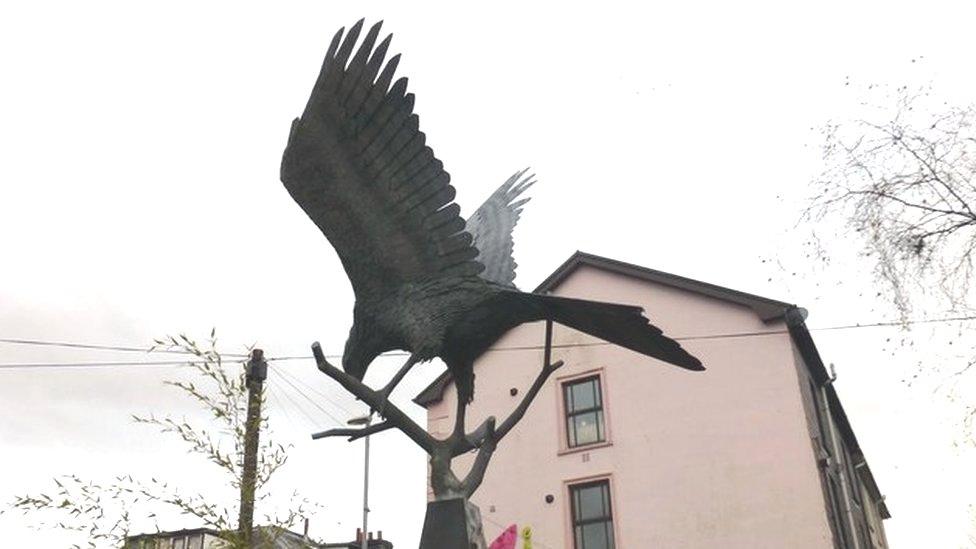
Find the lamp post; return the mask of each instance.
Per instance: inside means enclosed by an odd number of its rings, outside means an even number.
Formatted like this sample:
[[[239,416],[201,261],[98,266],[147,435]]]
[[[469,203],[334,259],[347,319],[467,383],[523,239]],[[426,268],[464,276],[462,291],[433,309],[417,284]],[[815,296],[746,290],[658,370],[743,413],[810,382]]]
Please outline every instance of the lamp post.
[[[363,523],[362,530],[361,549],[368,549],[368,531],[367,527],[368,523],[368,489],[369,467],[369,434],[365,438],[364,480],[363,505]],[[369,427],[371,423],[372,415],[372,411],[369,414],[351,419],[347,422],[349,425]]]

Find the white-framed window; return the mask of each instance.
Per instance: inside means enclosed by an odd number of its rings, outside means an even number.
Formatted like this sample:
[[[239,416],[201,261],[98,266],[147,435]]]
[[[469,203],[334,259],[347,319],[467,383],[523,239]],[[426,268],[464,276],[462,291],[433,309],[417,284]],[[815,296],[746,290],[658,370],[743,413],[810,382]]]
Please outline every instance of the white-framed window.
[[[601,376],[598,374],[562,382],[563,406],[565,417],[566,447],[571,449],[607,441]]]
[[[609,478],[569,485],[570,508],[572,522],[574,549],[614,549],[615,545],[614,537],[613,516]]]

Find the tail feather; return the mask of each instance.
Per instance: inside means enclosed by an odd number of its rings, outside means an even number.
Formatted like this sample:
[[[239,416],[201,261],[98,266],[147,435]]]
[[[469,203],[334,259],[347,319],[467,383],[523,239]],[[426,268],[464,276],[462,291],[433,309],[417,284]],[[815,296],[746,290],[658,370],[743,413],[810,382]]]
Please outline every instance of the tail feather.
[[[641,307],[538,294],[527,294],[532,296],[541,307],[545,318],[634,351],[691,370],[704,370],[701,361],[683,349],[678,342],[664,335],[662,330],[650,324]]]

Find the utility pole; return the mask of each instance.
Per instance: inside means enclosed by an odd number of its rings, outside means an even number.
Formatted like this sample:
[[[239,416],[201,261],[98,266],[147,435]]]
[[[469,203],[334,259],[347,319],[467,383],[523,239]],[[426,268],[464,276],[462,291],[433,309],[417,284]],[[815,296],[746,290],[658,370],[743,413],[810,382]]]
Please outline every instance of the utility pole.
[[[250,358],[246,365],[246,381],[248,393],[248,405],[245,432],[243,470],[240,487],[240,508],[238,528],[238,534],[245,547],[252,548],[253,517],[256,485],[257,465],[261,416],[261,403],[263,383],[267,375],[267,366],[262,349],[252,349]]]

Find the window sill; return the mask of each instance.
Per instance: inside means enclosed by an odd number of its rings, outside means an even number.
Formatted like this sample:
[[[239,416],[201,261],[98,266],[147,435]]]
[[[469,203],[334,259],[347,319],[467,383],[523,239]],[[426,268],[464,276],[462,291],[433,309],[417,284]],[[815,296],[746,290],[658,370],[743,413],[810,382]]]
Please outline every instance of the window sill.
[[[613,445],[612,441],[608,440],[606,441],[569,448],[562,448],[557,452],[557,456],[568,455],[608,447]]]

